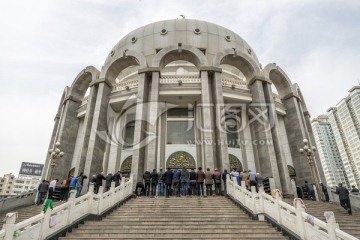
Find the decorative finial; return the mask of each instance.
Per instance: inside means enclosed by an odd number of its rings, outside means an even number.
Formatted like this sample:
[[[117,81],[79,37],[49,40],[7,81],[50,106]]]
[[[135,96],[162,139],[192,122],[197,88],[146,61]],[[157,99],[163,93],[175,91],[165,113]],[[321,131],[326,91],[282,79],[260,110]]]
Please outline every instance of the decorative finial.
[[[181,16],[184,20],[185,18],[185,16],[183,15],[178,15]]]

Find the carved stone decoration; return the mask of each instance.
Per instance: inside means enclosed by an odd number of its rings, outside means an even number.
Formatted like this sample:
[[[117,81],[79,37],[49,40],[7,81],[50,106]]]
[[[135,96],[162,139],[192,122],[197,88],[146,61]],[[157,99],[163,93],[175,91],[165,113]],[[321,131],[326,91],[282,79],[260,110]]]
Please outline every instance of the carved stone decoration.
[[[168,159],[167,162],[167,167],[169,167],[173,169],[181,169],[184,167],[186,167],[188,169],[196,168],[196,166],[195,159],[188,153],[184,151],[178,151],[176,152],[171,154]]]
[[[289,165],[287,166],[288,168],[288,170],[290,178],[295,178],[296,176],[296,172],[294,168],[295,167],[293,167]]]
[[[132,159],[132,155],[129,156],[125,159],[121,165],[120,172],[123,173],[130,173],[131,171]]]
[[[240,160],[235,156],[231,154],[229,154],[229,158],[230,170],[234,169],[235,167],[237,171],[243,171],[243,167]]]

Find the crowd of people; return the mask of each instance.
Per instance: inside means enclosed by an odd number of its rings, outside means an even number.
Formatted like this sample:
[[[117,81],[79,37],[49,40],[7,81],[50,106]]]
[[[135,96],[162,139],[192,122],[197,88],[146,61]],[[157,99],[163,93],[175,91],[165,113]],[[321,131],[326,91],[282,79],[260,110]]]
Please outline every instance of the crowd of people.
[[[226,194],[227,189],[226,182],[227,175],[229,174],[226,168],[222,174],[216,167],[213,172],[208,167],[205,172],[204,172],[200,166],[197,171],[193,167],[190,171],[184,167],[181,169],[173,169],[169,168],[164,172],[161,167],[159,173],[154,168],[152,172],[146,171],[143,175],[143,182],[138,182],[135,191],[136,196],[144,195],[147,197],[161,197],[163,196],[168,197],[172,196],[181,197],[204,196],[202,197],[211,196],[218,196]],[[262,185],[262,178],[260,174],[256,174],[250,171],[244,171],[240,172],[235,169],[233,169],[229,176],[236,178],[239,186],[243,180],[248,188],[254,185],[257,189],[259,185]]]

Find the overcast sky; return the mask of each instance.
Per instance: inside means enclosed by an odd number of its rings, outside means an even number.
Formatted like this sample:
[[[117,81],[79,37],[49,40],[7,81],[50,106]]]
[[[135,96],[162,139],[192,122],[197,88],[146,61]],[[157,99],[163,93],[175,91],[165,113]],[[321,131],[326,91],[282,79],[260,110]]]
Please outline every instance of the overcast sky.
[[[347,95],[349,89],[360,81],[360,0],[321,1],[309,0],[294,1],[284,0],[273,1],[269,0],[200,1],[190,0],[186,1],[118,0],[78,0],[48,1],[25,0],[23,1],[1,1],[0,6],[0,159],[0,175],[11,172],[17,175],[22,161],[44,163],[53,126],[55,114],[64,88],[72,83],[77,74],[86,66],[92,65],[100,69],[112,47],[125,35],[131,31],[146,24],[161,20],[179,18],[180,13],[189,18],[209,21],[233,30],[246,40],[255,52],[263,66],[275,62],[287,73],[293,83],[297,82],[301,88],[312,117],[323,113]]]

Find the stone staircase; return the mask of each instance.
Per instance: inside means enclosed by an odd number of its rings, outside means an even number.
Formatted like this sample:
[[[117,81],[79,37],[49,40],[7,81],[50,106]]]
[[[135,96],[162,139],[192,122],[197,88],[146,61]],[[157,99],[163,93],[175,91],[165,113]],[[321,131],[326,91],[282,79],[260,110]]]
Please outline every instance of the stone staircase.
[[[223,197],[193,198],[173,198],[137,198],[129,201],[104,218],[100,221],[88,221],[73,230],[59,239],[165,239],[265,239],[269,240],[274,239],[289,239],[265,222],[252,220],[243,212],[229,200]]]
[[[18,212],[18,217],[17,215],[16,223],[23,221],[40,213],[41,213],[43,207],[42,205],[38,206],[35,204],[33,205],[24,207],[20,207],[6,212],[0,213],[0,229],[2,229],[2,227],[5,222],[5,216],[7,212]],[[54,207],[60,205],[60,202],[54,201],[53,203]]]
[[[336,221],[339,225],[340,229],[345,232],[354,236],[355,237],[360,239],[360,213],[359,209],[352,209],[352,215],[350,215],[337,203],[329,203],[313,201],[305,200],[304,201],[307,210],[306,212],[312,215],[321,220],[326,222],[324,215],[324,211],[330,211],[334,212]],[[294,203],[290,200],[284,200],[288,203],[292,205]]]

